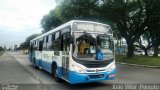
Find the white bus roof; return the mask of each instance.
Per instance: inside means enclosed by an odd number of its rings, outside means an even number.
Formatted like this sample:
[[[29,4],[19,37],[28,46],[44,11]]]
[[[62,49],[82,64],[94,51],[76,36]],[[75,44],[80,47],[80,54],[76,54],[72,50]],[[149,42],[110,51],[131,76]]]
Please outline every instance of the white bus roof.
[[[57,27],[39,36],[35,38],[30,41],[31,42],[38,39],[43,38],[43,37],[55,32],[59,30],[64,28],[65,27],[69,26],[69,24],[72,28],[72,24],[75,22],[84,22],[93,23],[100,24],[104,25],[109,26],[109,25],[97,22],[90,21],[76,20],[72,20],[68,22]]]

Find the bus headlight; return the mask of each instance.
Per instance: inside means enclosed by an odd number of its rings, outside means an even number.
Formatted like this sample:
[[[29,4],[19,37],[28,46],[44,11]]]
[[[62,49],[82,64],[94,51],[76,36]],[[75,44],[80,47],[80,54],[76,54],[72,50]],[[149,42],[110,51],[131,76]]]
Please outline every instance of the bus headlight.
[[[115,63],[114,63],[107,69],[105,70],[108,72],[109,72],[113,70],[114,68],[115,70]]]
[[[79,73],[86,73],[86,70],[85,70],[78,65],[73,64],[72,67],[73,70]]]

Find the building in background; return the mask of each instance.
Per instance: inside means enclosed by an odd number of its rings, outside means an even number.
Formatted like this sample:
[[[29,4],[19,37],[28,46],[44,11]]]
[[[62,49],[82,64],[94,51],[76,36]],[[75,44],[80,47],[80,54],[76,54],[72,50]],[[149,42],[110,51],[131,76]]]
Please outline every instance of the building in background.
[[[8,44],[5,46],[3,47],[8,51],[18,51],[20,47],[20,44]]]

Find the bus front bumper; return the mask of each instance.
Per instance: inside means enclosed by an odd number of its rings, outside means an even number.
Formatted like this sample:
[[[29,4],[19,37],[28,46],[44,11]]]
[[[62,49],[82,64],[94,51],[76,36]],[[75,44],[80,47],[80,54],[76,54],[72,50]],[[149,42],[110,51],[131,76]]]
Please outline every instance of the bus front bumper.
[[[109,72],[106,72],[92,73],[87,74],[89,73],[85,74],[87,73],[83,74],[81,74],[77,72],[73,71],[70,71],[69,79],[69,83],[72,84],[82,83],[93,82],[105,80],[111,80],[115,79],[115,77],[116,69],[113,70]]]

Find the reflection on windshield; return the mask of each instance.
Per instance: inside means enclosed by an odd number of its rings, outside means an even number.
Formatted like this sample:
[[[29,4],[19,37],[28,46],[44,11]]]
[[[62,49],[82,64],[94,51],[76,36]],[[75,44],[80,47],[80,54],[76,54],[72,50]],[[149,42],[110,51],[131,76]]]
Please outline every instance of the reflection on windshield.
[[[82,58],[80,59],[84,58],[82,59],[87,58],[92,58],[90,59],[95,60],[96,58],[96,54],[100,52],[104,53],[103,54],[103,58],[104,60],[113,59],[113,51],[114,47],[112,39],[109,36],[97,34],[80,33],[74,33],[75,39],[75,43],[73,48],[74,52],[73,50],[73,56],[76,58]]]

